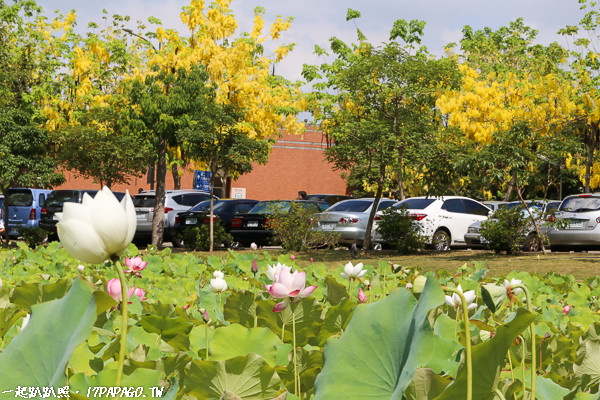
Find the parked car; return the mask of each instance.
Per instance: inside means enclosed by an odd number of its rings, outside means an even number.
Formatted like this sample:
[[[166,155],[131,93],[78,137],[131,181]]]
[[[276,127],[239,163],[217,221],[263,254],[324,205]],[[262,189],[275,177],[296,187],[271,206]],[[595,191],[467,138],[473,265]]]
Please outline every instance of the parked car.
[[[491,211],[488,207],[477,201],[469,198],[458,196],[442,196],[438,197],[414,197],[403,200],[394,205],[395,209],[405,208],[408,214],[420,228],[420,234],[428,238],[429,243],[436,251],[447,251],[454,247],[466,247],[464,236],[467,232],[469,226],[474,222],[486,220]],[[383,242],[381,236],[375,232],[374,241]]]
[[[268,201],[262,201],[258,203],[246,214],[238,214],[232,220],[232,228],[229,233],[233,236],[234,241],[245,247],[249,247],[252,242],[258,245],[268,245],[273,244],[273,233],[268,223],[269,217],[274,211],[281,212],[286,212],[290,210],[293,202],[312,209],[316,212],[320,212],[326,210],[329,206],[326,202],[322,202],[307,200],[272,200]]]
[[[591,193],[568,196],[564,199],[555,214],[555,219],[556,225],[549,229],[548,235],[552,251],[600,249],[600,193]]]
[[[509,203],[510,202],[504,201],[500,201],[491,200],[487,201],[483,201],[482,203],[493,211],[495,211],[500,208],[504,207],[505,205]]]
[[[325,232],[337,232],[341,234],[339,243],[349,245],[353,245],[362,246],[364,239],[369,216],[374,202],[374,198],[361,198],[340,201],[325,211],[314,216],[319,219],[318,224],[316,229]],[[377,210],[379,212],[397,203],[397,201],[392,199],[382,198],[379,202]]]
[[[215,223],[220,223],[227,232],[231,231],[233,218],[238,215],[247,213],[260,201],[249,199],[221,199],[213,201],[213,213]],[[175,237],[178,238],[183,231],[191,227],[200,226],[210,223],[210,199],[199,203],[187,211],[178,213],[175,219],[175,225],[174,227]],[[172,244],[176,245],[181,244],[181,240],[177,239]]]
[[[63,206],[65,202],[82,203],[85,194],[94,197],[98,191],[97,189],[82,190],[68,189],[63,189],[59,190],[54,190],[49,194],[41,211],[39,226],[49,232],[49,240],[53,240],[57,239],[56,230],[57,219],[55,214],[63,211]],[[126,194],[125,192],[112,192],[120,202]]]
[[[528,200],[526,203],[536,218],[541,218],[541,222],[546,221],[549,216],[554,214],[561,202],[559,201],[534,201]],[[467,246],[471,248],[484,248],[486,243],[485,239],[481,236],[481,223],[484,221],[477,221],[469,226],[467,232],[464,237]],[[528,225],[528,235],[529,239],[523,244],[522,249],[526,251],[538,251],[537,233],[532,223]],[[519,201],[505,203],[503,207],[510,209],[518,207],[523,204]],[[548,224],[541,224],[539,228],[542,235],[546,235],[548,230]],[[529,216],[525,208],[522,214],[528,218]]]
[[[322,201],[327,202],[330,206],[335,204],[340,201],[348,199],[352,199],[355,197],[346,195],[326,194],[310,194],[308,195],[307,196],[308,200],[318,201]]]
[[[181,190],[169,190],[165,191],[164,226],[163,242],[172,241],[175,237],[174,232],[175,220],[177,213],[189,210],[193,206],[205,200],[210,199],[210,194],[205,191],[190,189],[185,189]],[[147,239],[151,237],[152,231],[152,222],[156,200],[156,194],[154,190],[143,191],[135,195],[133,202],[136,210],[137,226],[135,235],[136,239]]]
[[[8,215],[7,228],[9,236],[16,237],[20,235],[20,230],[26,228],[34,228],[38,227],[42,208],[48,195],[52,191],[48,189],[26,188],[9,188],[7,195],[6,202],[8,206]]]

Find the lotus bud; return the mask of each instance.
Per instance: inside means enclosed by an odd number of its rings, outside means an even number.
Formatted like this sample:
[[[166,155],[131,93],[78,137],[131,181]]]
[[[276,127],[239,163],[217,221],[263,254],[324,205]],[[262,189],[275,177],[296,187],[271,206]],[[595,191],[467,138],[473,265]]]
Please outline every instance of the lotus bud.
[[[278,303],[274,306],[273,311],[274,312],[280,312],[287,308],[288,303],[284,301],[279,303]]]
[[[200,311],[202,314],[202,318],[205,324],[208,324],[210,321],[210,317],[206,309],[200,309]]]
[[[487,284],[482,286],[481,293],[482,291],[482,298],[484,302],[493,314],[499,309],[507,297],[507,291],[506,287],[493,284]]]
[[[406,285],[406,288],[410,290],[413,288],[413,284],[410,282],[409,281]]]
[[[424,275],[419,275],[414,279],[412,289],[413,287],[413,293],[422,293],[423,290],[427,280],[427,277],[423,276]]]
[[[293,261],[295,258],[296,257],[292,254],[291,256],[290,254],[290,259]]]
[[[571,310],[571,306],[569,305],[567,305],[563,307],[562,311],[564,315],[568,315],[569,314]]]
[[[77,267],[78,271],[80,272],[84,272],[85,268],[85,266],[81,264],[80,263]]]
[[[366,303],[367,297],[362,288],[359,288],[358,297],[359,304],[360,303]]]
[[[310,258],[310,262],[313,262],[313,258],[311,256]]]
[[[254,242],[253,241],[250,245],[250,249],[254,251],[258,249],[258,247],[256,243]]]
[[[93,264],[98,264],[122,253],[131,242],[136,230],[136,214],[131,197],[127,192],[122,201],[118,201],[109,188],[105,187],[93,198],[85,193],[81,204],[68,202],[64,204],[63,212],[55,214],[58,220],[57,232],[63,246],[70,255],[79,260]]]
[[[134,291],[134,294],[140,298],[140,300],[144,301],[148,299],[145,297],[146,291],[140,288],[136,288]]]
[[[209,289],[214,293],[220,293],[224,291],[228,288],[226,281],[222,278],[218,277],[210,280]]]
[[[254,259],[252,263],[251,270],[253,274],[256,274],[258,271],[258,264],[256,259]]]
[[[182,308],[186,310],[190,308],[190,304],[187,304]]]

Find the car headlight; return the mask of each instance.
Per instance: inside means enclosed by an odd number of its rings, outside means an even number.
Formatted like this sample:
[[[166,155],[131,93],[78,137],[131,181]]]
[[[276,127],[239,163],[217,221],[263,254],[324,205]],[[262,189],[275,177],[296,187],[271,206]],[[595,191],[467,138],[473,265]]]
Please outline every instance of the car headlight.
[[[480,232],[479,231],[480,229],[476,227],[469,227],[468,229],[468,233],[476,234]]]

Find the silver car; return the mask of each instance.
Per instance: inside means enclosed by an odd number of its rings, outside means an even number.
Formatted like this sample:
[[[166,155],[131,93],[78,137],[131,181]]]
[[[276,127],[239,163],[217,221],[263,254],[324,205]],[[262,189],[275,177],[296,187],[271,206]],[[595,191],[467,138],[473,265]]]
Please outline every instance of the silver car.
[[[165,194],[165,206],[164,241],[173,241],[173,245],[178,246],[177,240],[174,234],[175,219],[178,213],[185,211],[204,200],[210,199],[210,195],[208,192],[190,189],[185,190],[167,190]],[[142,238],[147,239],[151,236],[152,230],[152,222],[154,211],[156,194],[154,190],[141,192],[135,195],[133,201],[136,211],[137,222],[136,235],[138,239]]]
[[[568,196],[564,199],[555,215],[557,222],[556,226],[548,231],[548,235],[551,245],[553,251],[569,250],[600,249],[600,193],[591,193]]]
[[[318,225],[316,229],[325,232],[337,232],[341,234],[339,243],[350,245],[354,244],[359,246],[362,245],[365,235],[368,219],[374,202],[374,198],[361,198],[340,201],[323,212],[314,215],[318,220]],[[397,200],[382,198],[379,202],[377,211],[381,211],[397,203]]]
[[[529,201],[525,201],[536,219],[543,218],[542,222],[545,221],[546,217],[554,214],[560,204],[560,201]],[[484,248],[486,244],[486,240],[481,236],[481,223],[484,221],[477,221],[469,226],[467,232],[464,236],[465,242],[469,248]],[[537,232],[531,223],[528,228],[528,235],[529,239],[523,244],[522,249],[526,251],[538,251],[537,238],[536,240]],[[505,203],[501,206],[509,209],[519,207],[522,203],[519,201]],[[548,228],[548,224],[541,224],[539,228],[542,235],[547,235]],[[522,212],[525,217],[529,217],[525,208]]]

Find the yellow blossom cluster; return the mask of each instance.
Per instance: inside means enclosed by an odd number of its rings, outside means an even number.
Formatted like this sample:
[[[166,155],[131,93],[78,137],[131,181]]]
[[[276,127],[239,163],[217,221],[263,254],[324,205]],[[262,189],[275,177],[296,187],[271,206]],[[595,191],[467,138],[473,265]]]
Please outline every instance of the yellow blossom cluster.
[[[462,63],[459,68],[463,74],[462,86],[460,90],[444,93],[438,98],[437,105],[443,113],[449,115],[449,124],[458,127],[470,138],[482,143],[488,143],[493,141],[495,133],[508,128],[520,121],[528,121],[534,129],[542,134],[550,134],[557,125],[564,123],[566,115],[570,114],[577,108],[572,99],[573,90],[571,85],[563,82],[553,75],[517,77],[513,72],[502,75],[491,73],[483,77],[472,67]]]

